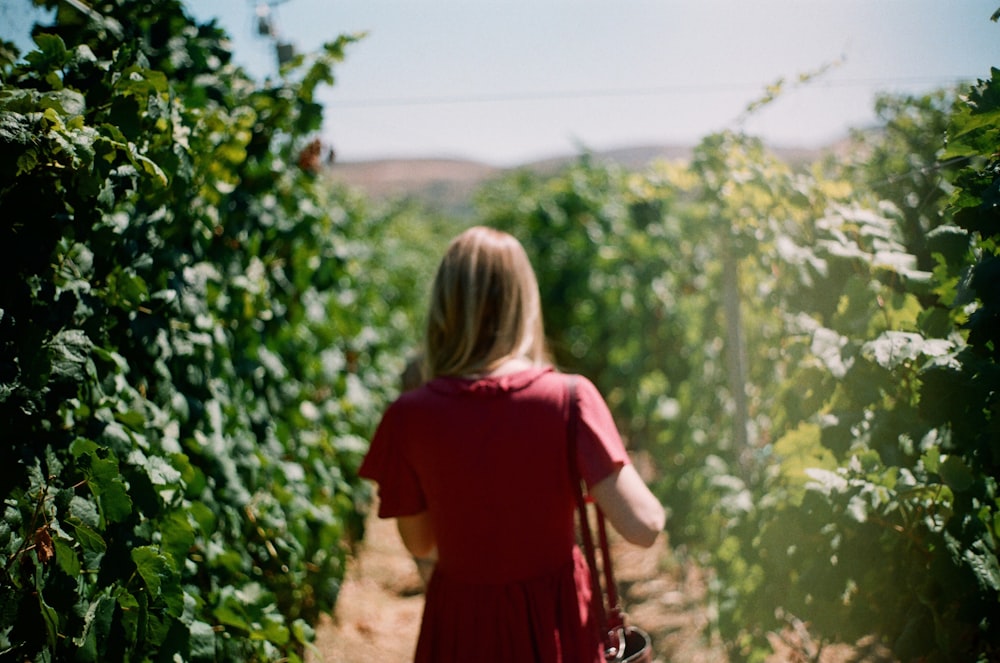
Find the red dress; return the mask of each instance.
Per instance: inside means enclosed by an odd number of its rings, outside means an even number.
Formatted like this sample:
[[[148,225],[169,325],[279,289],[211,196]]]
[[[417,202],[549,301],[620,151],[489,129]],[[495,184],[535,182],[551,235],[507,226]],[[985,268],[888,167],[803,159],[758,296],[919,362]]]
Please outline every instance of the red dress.
[[[416,390],[404,394],[386,410],[359,473],[379,484],[380,518],[429,513],[438,548],[438,562],[426,592],[426,601],[415,658],[418,663],[516,662],[583,663],[603,661],[600,645],[589,619],[590,586],[587,565],[574,541],[574,500],[569,478],[565,435],[568,411],[565,376],[543,367],[480,379],[438,378]],[[589,379],[576,379],[579,403],[578,460],[584,482],[593,485],[630,461],[605,402]]]

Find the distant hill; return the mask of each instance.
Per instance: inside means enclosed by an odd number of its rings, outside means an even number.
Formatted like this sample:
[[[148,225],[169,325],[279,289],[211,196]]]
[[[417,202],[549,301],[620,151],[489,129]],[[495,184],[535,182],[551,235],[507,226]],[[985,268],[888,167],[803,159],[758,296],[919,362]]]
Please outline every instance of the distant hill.
[[[388,159],[359,162],[335,163],[328,171],[328,176],[334,181],[360,190],[375,200],[398,199],[412,199],[433,210],[453,215],[464,216],[471,212],[471,198],[478,186],[485,181],[502,173],[503,169],[472,161],[449,159]]]
[[[457,185],[474,184],[501,173],[502,169],[471,161],[451,159],[387,159],[361,162],[334,163],[329,174],[333,179],[379,195],[405,194],[414,190],[445,183]]]
[[[376,198],[416,196],[422,199],[439,195],[447,197],[461,196],[472,192],[481,182],[501,175],[509,170],[526,169],[542,172],[554,172],[579,158],[579,155],[569,155],[527,163],[511,168],[496,167],[473,161],[454,159],[388,159],[353,162],[335,162],[328,174],[333,180],[359,189]],[[644,146],[620,149],[592,154],[595,159],[614,162],[629,168],[643,168],[655,159],[689,159],[693,148]]]
[[[471,213],[471,197],[481,184],[510,170],[527,169],[543,173],[554,172],[580,158],[580,154],[542,160],[507,169],[472,161],[456,159],[390,159],[339,163],[334,163],[328,170],[328,176],[334,181],[359,189],[374,199],[411,199],[439,212],[463,216]],[[690,146],[636,146],[591,153],[591,157],[598,161],[615,163],[630,169],[642,169],[657,160],[689,160],[694,148]],[[806,163],[818,158],[827,150],[776,148],[774,153],[792,163]]]
[[[655,146],[645,145],[619,148],[589,153],[592,158],[601,162],[613,163],[629,169],[640,169],[644,168],[654,161],[664,160],[671,161],[687,161],[692,157],[693,147],[689,146]],[[556,170],[575,160],[579,159],[581,155],[574,155],[549,159],[526,164],[524,167],[539,171]]]

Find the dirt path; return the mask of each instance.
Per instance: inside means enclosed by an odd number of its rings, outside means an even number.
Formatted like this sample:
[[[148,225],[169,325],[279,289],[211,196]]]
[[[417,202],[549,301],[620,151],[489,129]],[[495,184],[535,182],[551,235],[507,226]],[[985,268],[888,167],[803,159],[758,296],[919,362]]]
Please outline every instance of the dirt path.
[[[423,586],[415,564],[403,546],[393,521],[378,520],[374,503],[368,520],[365,537],[349,565],[334,616],[325,616],[317,626],[316,651],[307,656],[306,663],[404,663],[412,660],[423,610]],[[609,529],[619,594],[631,621],[650,632],[656,663],[730,663],[725,646],[716,638],[709,637],[708,579],[704,570],[674,554],[665,532],[651,549],[643,549],[624,543]],[[780,634],[771,634],[768,638],[773,650],[764,663],[898,663],[885,648],[869,637],[852,646],[843,644],[820,645],[812,640],[806,624],[797,623]],[[648,460],[638,455],[637,466],[647,479],[653,468]]]
[[[350,564],[334,617],[325,617],[317,627],[317,651],[306,658],[308,663],[365,663],[375,660],[387,663],[400,663],[411,660],[416,641],[423,604],[422,586],[414,564],[401,544],[393,523],[370,518],[364,542]],[[682,568],[674,562],[662,537],[650,551],[616,543],[613,552],[620,589],[631,619],[651,633],[658,661],[682,661],[686,663],[721,663],[727,661],[723,646],[706,642],[703,635],[708,616],[704,605],[705,585],[700,573]]]
[[[368,522],[366,536],[349,566],[334,616],[325,616],[317,626],[316,650],[307,654],[306,663],[404,663],[412,660],[423,607],[422,585],[414,563],[404,549],[392,521],[382,521],[372,516]],[[657,663],[728,663],[729,659],[722,643],[705,639],[709,616],[706,598],[706,581],[701,570],[689,564],[679,564],[663,536],[649,551],[615,541],[611,543],[620,593],[631,620],[650,632]],[[781,638],[774,636],[770,639],[775,651],[765,663],[891,663],[895,661],[885,649],[864,641],[857,646],[831,645],[823,648],[818,660],[808,632],[791,630]]]
[[[380,520],[373,516],[368,519],[365,538],[359,547],[357,556],[350,561],[334,616],[325,616],[317,626],[317,651],[307,658],[307,663],[358,663],[376,661],[391,663],[410,661],[415,647],[423,606],[422,584],[412,560],[403,547],[392,521]]]

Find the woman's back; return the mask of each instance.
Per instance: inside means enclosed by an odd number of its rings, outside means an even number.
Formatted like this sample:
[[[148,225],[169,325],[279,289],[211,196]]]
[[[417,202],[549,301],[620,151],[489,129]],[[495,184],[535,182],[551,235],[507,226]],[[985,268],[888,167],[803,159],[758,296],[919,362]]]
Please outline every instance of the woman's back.
[[[418,660],[459,660],[437,649],[457,622],[476,632],[476,637],[501,641],[525,639],[525,647],[540,647],[539,641],[555,638],[547,647],[569,638],[573,649],[583,645],[582,659],[546,655],[535,660],[587,660],[596,649],[587,623],[589,589],[586,566],[574,546],[573,497],[570,487],[565,433],[568,409],[565,377],[548,368],[536,367],[505,375],[475,379],[439,378],[403,396],[387,411],[361,472],[380,483],[380,516],[389,517],[424,512],[431,514],[439,559],[429,588]],[[584,477],[595,482],[627,462],[626,453],[602,398],[588,381],[581,379],[579,441]],[[515,638],[510,629],[524,631]]]
[[[392,414],[406,430],[404,456],[411,461],[432,518],[438,545],[438,568],[460,579],[477,582],[506,582],[540,575],[565,563],[573,545],[573,503],[569,485],[565,439],[566,401],[556,374],[541,368],[503,376],[469,380],[444,377],[402,397]]]

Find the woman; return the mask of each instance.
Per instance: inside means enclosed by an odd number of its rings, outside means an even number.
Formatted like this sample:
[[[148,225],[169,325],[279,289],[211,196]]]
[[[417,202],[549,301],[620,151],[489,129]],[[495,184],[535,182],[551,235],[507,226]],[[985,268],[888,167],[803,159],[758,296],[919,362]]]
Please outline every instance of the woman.
[[[385,412],[359,473],[379,484],[379,517],[395,517],[404,546],[418,559],[437,558],[426,593],[426,602],[415,658],[416,662],[525,661],[578,663],[603,661],[598,635],[589,613],[590,588],[588,567],[574,541],[574,501],[567,459],[566,432],[569,409],[566,378],[547,363],[538,284],[524,249],[512,235],[477,226],[455,237],[443,258],[434,281],[426,330],[425,355],[428,383],[401,395]],[[632,467],[606,404],[590,380],[576,376],[578,466],[591,494],[617,532],[634,544],[650,547],[664,526],[664,510]]]

